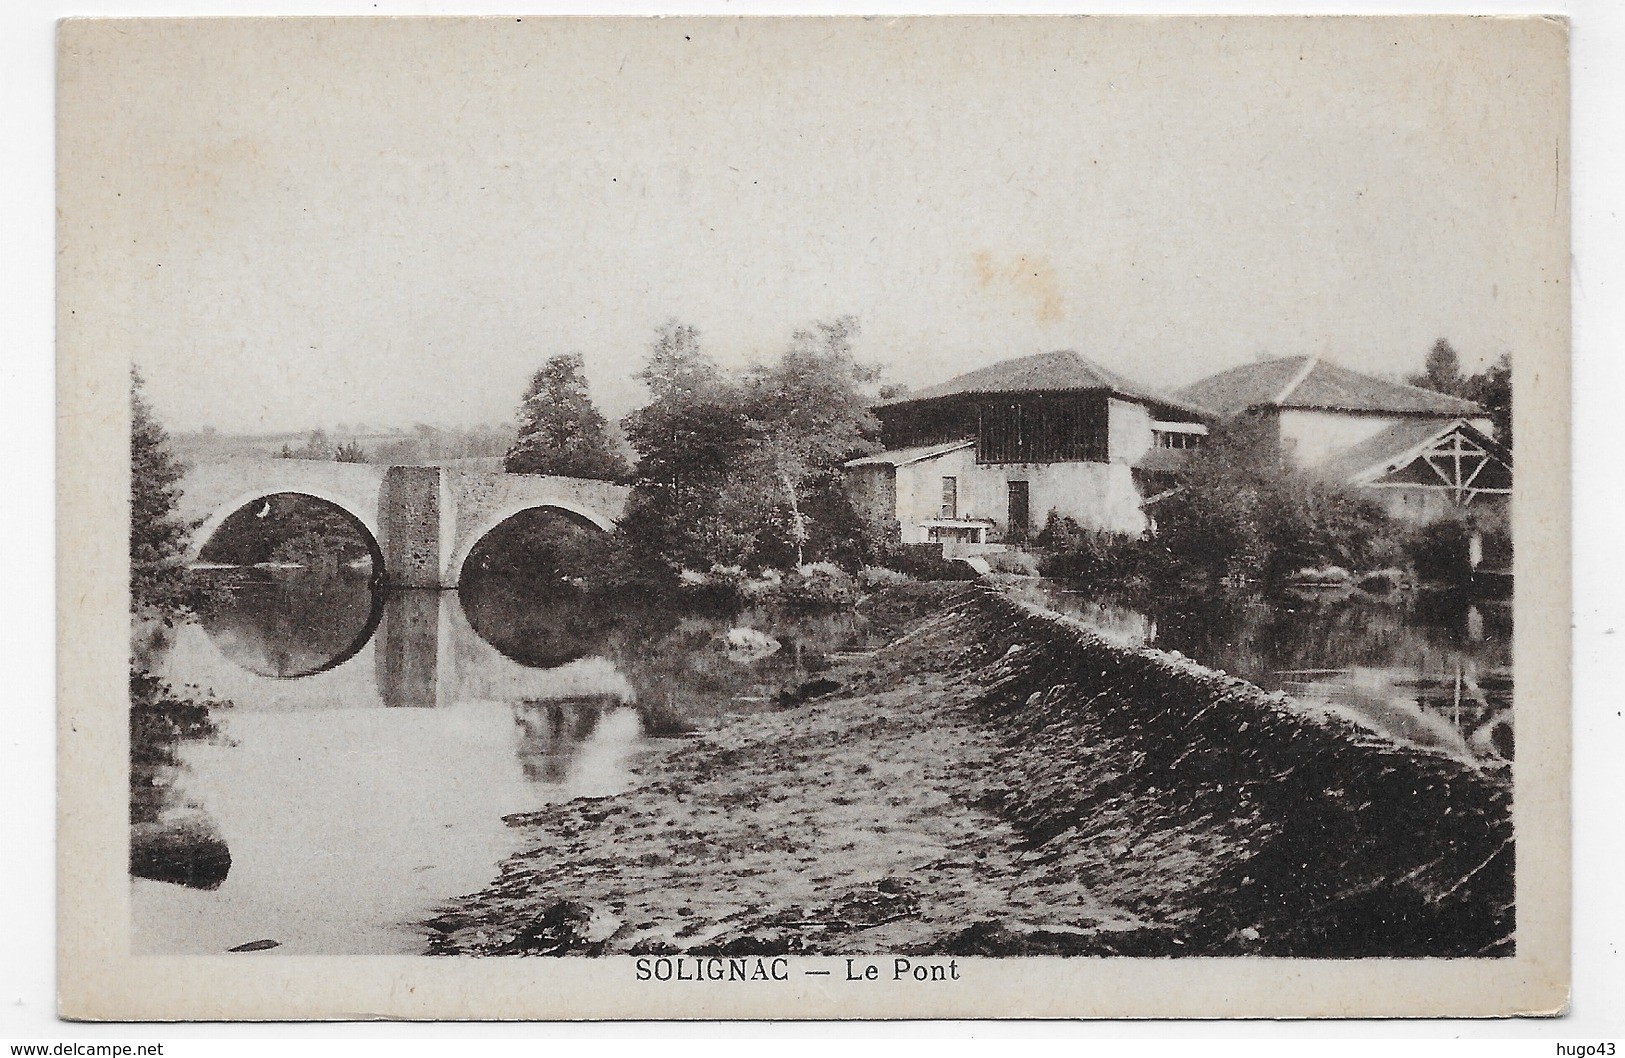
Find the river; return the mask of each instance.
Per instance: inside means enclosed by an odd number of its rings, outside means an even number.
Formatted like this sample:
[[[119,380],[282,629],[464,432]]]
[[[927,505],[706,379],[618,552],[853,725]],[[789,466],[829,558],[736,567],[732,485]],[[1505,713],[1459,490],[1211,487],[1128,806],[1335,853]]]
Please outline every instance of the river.
[[[421,924],[449,899],[490,884],[501,861],[521,849],[503,817],[564,799],[617,794],[633,782],[632,762],[680,746],[686,734],[729,713],[776,708],[780,696],[816,676],[838,652],[871,648],[878,641],[859,615],[788,618],[754,611],[730,617],[607,608],[533,584],[495,577],[454,591],[375,592],[362,576],[255,570],[205,615],[164,635],[146,662],[173,685],[190,685],[235,703],[215,716],[219,736],[178,746],[178,764],[163,775],[166,810],[205,816],[230,849],[231,867],[219,888],[205,890],[133,878],[133,949],[143,953],[212,953],[273,940],[275,954],[408,954],[424,950]],[[1313,599],[1286,608],[1249,598],[1111,602],[1040,581],[1025,590],[1048,606],[1076,614],[1115,638],[1181,653],[1414,745],[1480,761],[1510,756],[1510,614],[1503,606]]]
[[[178,745],[179,764],[163,775],[165,810],[176,818],[202,815],[230,848],[231,868],[219,888],[204,890],[133,878],[133,947],[143,953],[209,953],[269,940],[281,954],[396,954],[422,951],[420,924],[445,899],[480,888],[518,847],[502,818],[555,800],[612,794],[627,787],[631,760],[679,745],[685,733],[725,712],[765,708],[822,669],[827,650],[862,642],[862,623],[852,616],[785,620],[750,613],[729,619],[648,611],[610,613],[563,592],[516,580],[492,579],[455,591],[373,592],[365,577],[258,569],[201,617],[162,636],[145,662],[173,685],[193,687],[234,704],[216,714],[219,737]]]

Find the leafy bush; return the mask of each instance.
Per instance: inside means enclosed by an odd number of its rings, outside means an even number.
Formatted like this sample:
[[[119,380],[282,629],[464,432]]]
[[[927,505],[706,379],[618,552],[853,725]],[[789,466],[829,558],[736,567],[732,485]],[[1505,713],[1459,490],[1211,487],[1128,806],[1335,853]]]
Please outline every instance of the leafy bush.
[[[574,581],[590,577],[598,572],[613,544],[612,538],[599,529],[574,515],[559,510],[543,508],[525,512],[504,521],[479,541],[464,563],[465,576],[492,574],[526,576],[541,580]]]
[[[1365,569],[1387,557],[1384,543],[1390,530],[1389,518],[1376,504],[1341,486],[1308,475],[1294,473],[1265,493],[1261,513],[1265,535],[1264,578],[1273,583],[1299,569],[1333,567]]]
[[[1140,540],[1126,534],[1086,528],[1070,517],[1051,512],[1044,527],[1036,536],[1034,542],[1043,550],[1038,569],[1045,576],[1060,579],[1083,579],[1106,576],[1125,576],[1138,572],[1143,548]]]
[[[779,593],[783,582],[783,576],[778,570],[766,567],[753,576],[745,577],[740,581],[738,591],[747,602],[770,599]]]
[[[334,460],[338,462],[351,463],[365,463],[369,461],[368,453],[356,440],[352,440],[339,446],[335,451]]]
[[[1470,547],[1471,530],[1462,519],[1444,518],[1420,527],[1411,535],[1408,548],[1412,566],[1419,579],[1427,582],[1458,585],[1466,584],[1471,578]]]
[[[1222,429],[1179,470],[1179,491],[1156,507],[1157,541],[1183,569],[1212,578],[1237,577],[1278,585],[1297,570],[1335,565],[1358,570],[1392,559],[1394,526],[1382,509],[1353,490],[1284,463],[1265,423],[1242,422]]]
[[[762,575],[754,576],[741,565],[714,565],[703,574],[685,570],[680,579],[685,589],[692,591],[699,589],[707,590],[719,598],[724,598],[734,603],[766,599],[776,594],[782,580],[777,571],[763,571]]]
[[[892,587],[911,582],[912,578],[908,574],[889,568],[878,566],[865,566],[860,569],[858,576],[858,583],[866,589]]]
[[[188,685],[182,693],[160,678],[148,672],[132,668],[129,675],[130,793],[130,822],[146,822],[156,818],[162,806],[165,789],[161,776],[163,769],[174,767],[178,761],[178,749],[181,742],[213,738],[219,733],[211,715],[211,709],[228,707],[231,703],[206,697],[192,697],[199,689]]]
[[[847,606],[856,601],[859,592],[856,579],[830,562],[807,563],[784,574],[769,567],[753,575],[738,565],[717,565],[705,572],[682,570],[678,577],[678,589],[690,603],[708,602],[728,610],[749,603],[806,611]]]
[[[850,575],[831,563],[821,562],[800,566],[784,577],[778,592],[778,599],[791,608],[806,610],[850,606],[857,598],[856,583]]]
[[[367,539],[351,518],[329,502],[300,494],[280,493],[258,499],[227,516],[204,545],[199,555],[204,561],[248,565],[267,562],[284,562],[318,566],[331,557],[344,564],[370,555]]]
[[[1042,570],[1042,560],[1031,553],[1023,551],[1007,551],[1005,552],[991,552],[982,556],[993,570],[1003,573],[1027,576],[1039,574]]]
[[[915,580],[928,581],[959,581],[976,579],[977,572],[964,562],[944,559],[942,545],[935,543],[916,544],[897,544],[887,548],[877,558],[876,563],[902,573]]]

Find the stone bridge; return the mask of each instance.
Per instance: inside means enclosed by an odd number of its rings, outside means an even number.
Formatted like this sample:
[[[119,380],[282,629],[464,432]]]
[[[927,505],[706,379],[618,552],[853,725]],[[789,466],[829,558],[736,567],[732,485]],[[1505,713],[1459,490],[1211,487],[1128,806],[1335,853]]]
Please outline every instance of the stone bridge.
[[[314,497],[336,506],[363,532],[376,565],[388,586],[410,588],[456,588],[465,562],[477,543],[501,523],[527,510],[559,510],[608,532],[623,514],[629,488],[598,480],[515,474],[456,466],[388,466],[299,459],[240,459],[201,463],[190,468],[182,480],[179,513],[200,525],[193,533],[192,559],[227,517],[246,506],[273,495],[287,493]]]

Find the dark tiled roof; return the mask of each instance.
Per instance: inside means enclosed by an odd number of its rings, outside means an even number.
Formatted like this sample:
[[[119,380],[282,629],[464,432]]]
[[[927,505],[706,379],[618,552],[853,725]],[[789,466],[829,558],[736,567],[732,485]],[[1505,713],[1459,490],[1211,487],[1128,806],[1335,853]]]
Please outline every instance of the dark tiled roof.
[[[1314,357],[1290,357],[1235,367],[1200,380],[1177,392],[1182,399],[1226,418],[1254,407],[1317,409],[1399,414],[1449,415],[1482,415],[1484,410],[1471,401],[1358,373]]]
[[[1500,445],[1462,419],[1445,421],[1418,419],[1396,423],[1364,440],[1335,453],[1316,470],[1332,480],[1349,481],[1366,476],[1367,472],[1409,462],[1423,449],[1459,430],[1510,466],[1510,454]]]
[[[1091,391],[1105,391],[1134,400],[1201,415],[1205,412],[1176,397],[1157,393],[1145,387],[1130,383],[1071,350],[1062,350],[1007,360],[957,376],[941,383],[881,401],[880,407],[966,394]]]
[[[1271,404],[1292,382],[1304,367],[1304,358],[1286,358],[1239,366],[1204,378],[1177,391],[1179,396],[1224,417],[1230,417],[1255,406]]]

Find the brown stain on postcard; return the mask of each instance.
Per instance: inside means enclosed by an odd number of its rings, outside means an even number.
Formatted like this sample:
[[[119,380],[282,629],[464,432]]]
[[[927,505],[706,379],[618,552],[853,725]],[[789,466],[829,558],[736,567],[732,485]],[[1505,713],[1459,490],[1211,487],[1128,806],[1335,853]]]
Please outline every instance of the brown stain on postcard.
[[[1001,262],[987,251],[977,251],[972,256],[978,283],[984,289],[996,287],[1009,290],[1025,301],[1031,301],[1034,319],[1041,323],[1054,323],[1064,319],[1063,298],[1052,266],[1047,258],[1018,254],[1006,262]]]

